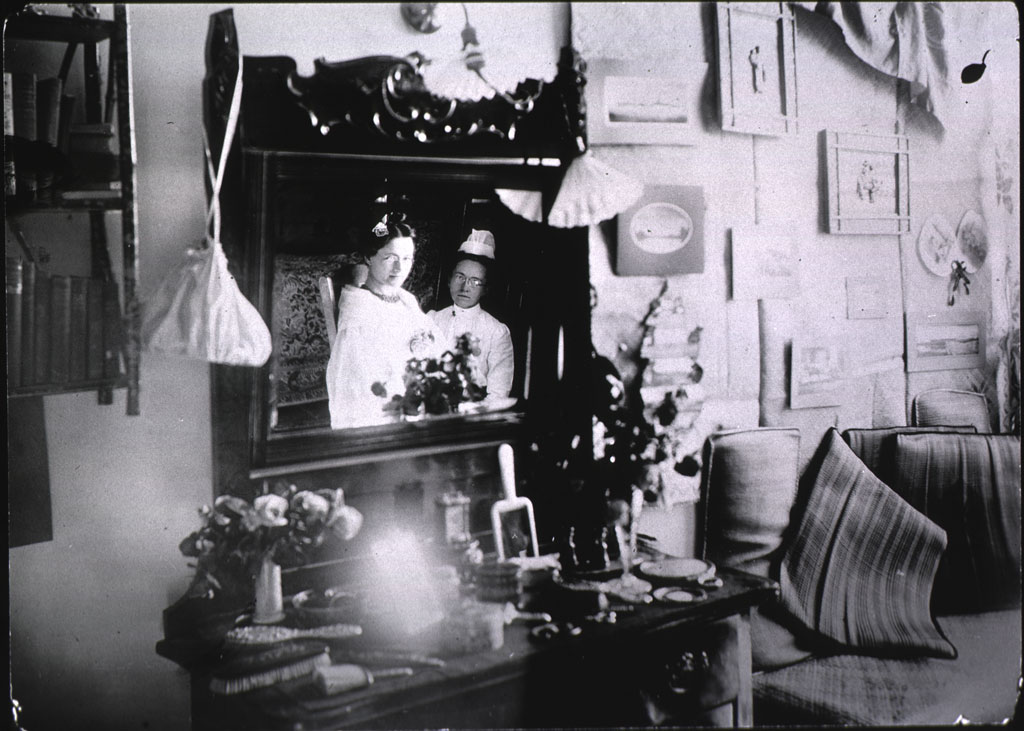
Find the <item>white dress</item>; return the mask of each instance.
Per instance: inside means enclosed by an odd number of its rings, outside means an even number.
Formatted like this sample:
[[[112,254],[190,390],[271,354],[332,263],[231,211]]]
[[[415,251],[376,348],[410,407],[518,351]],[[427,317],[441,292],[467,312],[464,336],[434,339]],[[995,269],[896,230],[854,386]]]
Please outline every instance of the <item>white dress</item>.
[[[326,377],[331,425],[334,429],[382,424],[394,420],[382,410],[393,396],[405,394],[403,378],[407,361],[412,358],[439,357],[444,350],[442,337],[429,317],[422,312],[415,297],[405,290],[399,290],[400,302],[386,302],[367,290],[348,285],[339,292],[337,335],[327,364]],[[385,393],[379,396],[372,391],[375,383],[382,384]]]
[[[482,374],[486,380],[488,400],[507,397],[511,390],[514,373],[514,355],[511,334],[507,326],[485,311],[478,304],[471,308],[461,308],[453,305],[438,311],[432,311],[428,314],[442,334],[445,347],[453,350],[459,337],[467,332],[478,338],[480,350],[477,360]]]

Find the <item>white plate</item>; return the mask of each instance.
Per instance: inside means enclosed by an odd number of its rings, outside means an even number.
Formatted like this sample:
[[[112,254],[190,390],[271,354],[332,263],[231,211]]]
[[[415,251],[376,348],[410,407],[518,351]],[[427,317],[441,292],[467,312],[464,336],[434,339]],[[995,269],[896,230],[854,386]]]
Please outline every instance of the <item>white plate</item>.
[[[918,254],[923,264],[932,274],[940,276],[948,276],[950,272],[950,267],[949,263],[956,243],[956,235],[950,223],[942,214],[937,213],[931,215],[923,224],[918,237]]]
[[[974,273],[983,265],[987,257],[989,246],[985,223],[981,216],[972,210],[967,210],[959,223],[956,235],[956,248],[950,259],[963,260],[967,273]]]
[[[703,577],[714,576],[716,570],[713,563],[695,558],[672,558],[655,561],[649,561],[642,563],[639,569],[640,573],[649,578],[676,581],[697,581]]]
[[[668,603],[689,603],[699,601],[705,599],[707,595],[703,590],[697,589],[686,589],[679,587],[672,586],[670,587],[663,587],[654,591],[653,595],[656,600]]]

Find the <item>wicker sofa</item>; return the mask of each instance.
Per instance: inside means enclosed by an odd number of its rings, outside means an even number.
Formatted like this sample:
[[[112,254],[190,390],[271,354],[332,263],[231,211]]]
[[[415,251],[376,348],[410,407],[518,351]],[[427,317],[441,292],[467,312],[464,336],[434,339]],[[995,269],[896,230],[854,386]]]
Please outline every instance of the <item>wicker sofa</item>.
[[[780,598],[751,617],[756,725],[944,725],[958,723],[999,723],[1015,715],[1021,679],[1021,553],[1020,442],[1018,437],[975,433],[962,427],[829,430],[798,480],[799,430],[767,428],[713,434],[704,447],[702,546],[706,559],[779,580]]]

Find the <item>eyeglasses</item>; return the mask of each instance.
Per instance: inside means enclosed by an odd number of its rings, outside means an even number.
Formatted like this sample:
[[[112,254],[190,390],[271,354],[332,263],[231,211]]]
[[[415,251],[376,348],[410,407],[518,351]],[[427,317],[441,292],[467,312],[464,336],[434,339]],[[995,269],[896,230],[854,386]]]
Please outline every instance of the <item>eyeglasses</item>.
[[[475,277],[470,277],[468,278],[460,272],[455,272],[452,276],[453,283],[460,287],[464,283],[468,283],[469,287],[476,289],[482,287],[485,283],[485,281]]]

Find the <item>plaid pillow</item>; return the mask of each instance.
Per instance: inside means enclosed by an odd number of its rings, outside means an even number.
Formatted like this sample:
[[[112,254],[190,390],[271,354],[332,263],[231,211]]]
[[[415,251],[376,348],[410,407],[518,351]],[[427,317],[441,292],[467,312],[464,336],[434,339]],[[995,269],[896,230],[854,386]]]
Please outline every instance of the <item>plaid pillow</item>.
[[[895,475],[892,488],[946,531],[949,545],[940,565],[935,582],[933,601],[937,612],[980,611],[1021,606],[1021,451],[1019,438],[1007,435],[961,434],[908,434],[895,437]]]
[[[817,466],[807,504],[795,535],[782,560],[780,578],[782,606],[807,627],[839,644],[887,655],[914,654],[953,658],[957,652],[932,619],[929,606],[932,584],[947,540],[943,531],[871,474],[834,430],[830,429],[812,466]]]

